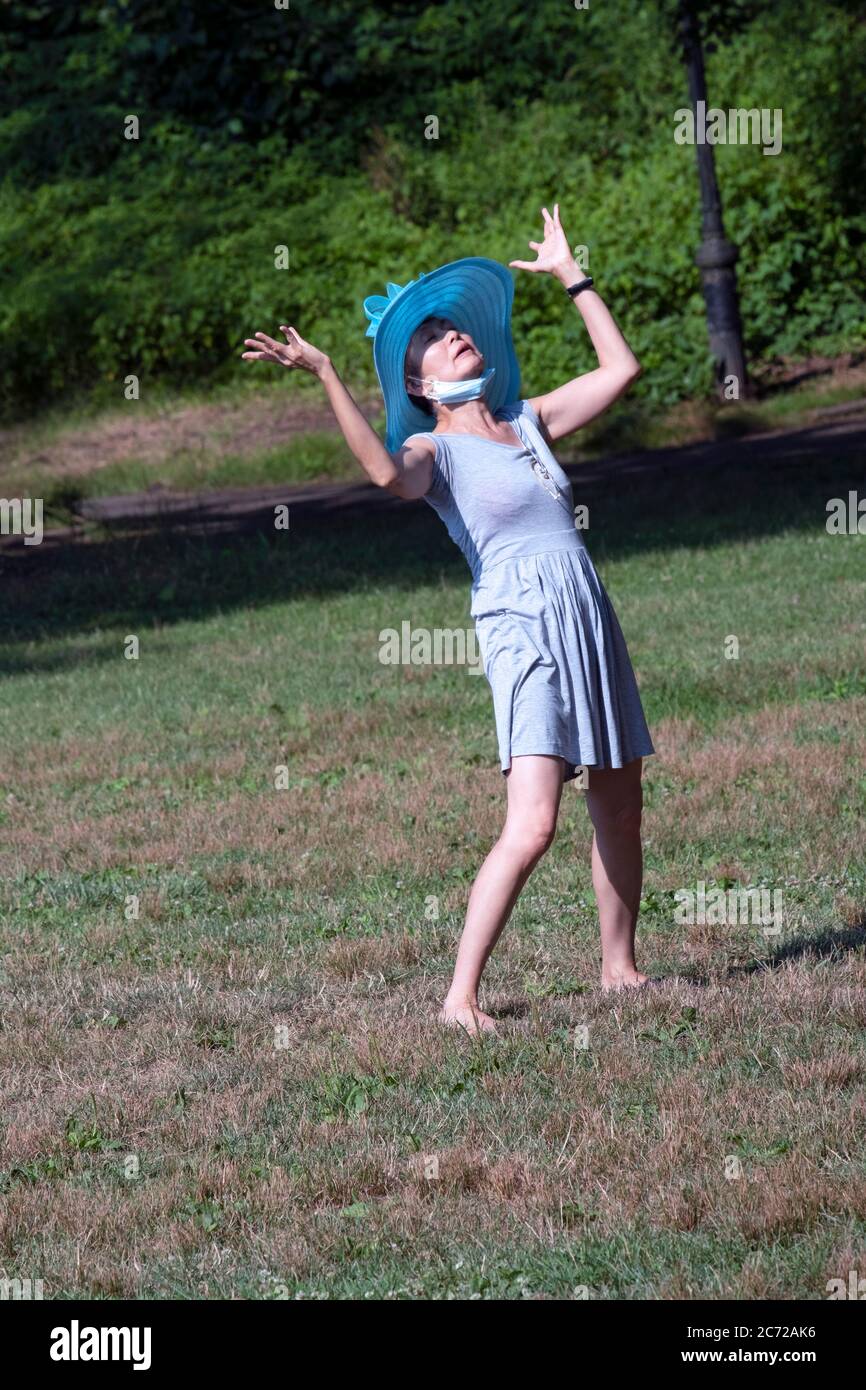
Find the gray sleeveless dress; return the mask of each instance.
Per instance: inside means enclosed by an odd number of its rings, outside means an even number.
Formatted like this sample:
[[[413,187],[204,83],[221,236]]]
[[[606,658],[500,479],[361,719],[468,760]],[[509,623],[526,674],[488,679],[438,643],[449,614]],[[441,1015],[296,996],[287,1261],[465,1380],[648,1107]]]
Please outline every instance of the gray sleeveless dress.
[[[639,756],[655,754],[620,624],[575,523],[571,483],[544,440],[537,414],[528,400],[518,400],[496,412],[496,419],[509,422],[523,446],[501,444],[472,435],[425,432],[415,436],[435,441],[431,488],[423,499],[437,512],[466,558],[472,574],[471,611],[484,670],[492,690],[501,771],[508,773],[513,755],[553,754],[565,759],[564,781],[572,780],[580,767],[617,768]],[[546,480],[533,462],[533,455],[548,471]]]

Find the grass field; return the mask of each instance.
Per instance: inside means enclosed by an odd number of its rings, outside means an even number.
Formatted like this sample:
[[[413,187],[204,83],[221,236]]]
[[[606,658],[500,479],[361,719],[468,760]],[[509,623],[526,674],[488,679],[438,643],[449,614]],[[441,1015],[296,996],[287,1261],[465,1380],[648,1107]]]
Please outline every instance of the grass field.
[[[665,983],[635,998],[600,995],[598,933],[589,870],[590,825],[578,790],[565,788],[557,838],[526,887],[486,972],[481,1005],[502,1019],[500,1040],[459,1038],[436,1027],[472,879],[501,827],[504,799],[488,683],[460,667],[380,665],[381,628],[469,626],[469,569],[424,504],[356,522],[303,523],[276,535],[119,534],[5,563],[1,789],[3,1030],[0,1264],[7,1277],[43,1279],[46,1298],[826,1298],[827,1280],[866,1270],[866,642],[864,537],[826,534],[825,501],[863,482],[830,457],[818,465],[660,478],[594,493],[587,542],[625,630],[658,754],[645,762],[645,880],[637,964]],[[776,938],[754,923],[677,925],[674,893],[700,884],[780,890],[785,924]],[[724,658],[728,636],[739,638],[739,659]],[[138,660],[123,656],[130,635],[140,639]]]

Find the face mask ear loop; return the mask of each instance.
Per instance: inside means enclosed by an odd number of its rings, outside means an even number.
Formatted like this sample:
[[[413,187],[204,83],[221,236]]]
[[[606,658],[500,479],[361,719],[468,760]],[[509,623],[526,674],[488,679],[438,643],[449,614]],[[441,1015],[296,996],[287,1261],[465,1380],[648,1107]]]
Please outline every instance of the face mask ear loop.
[[[423,388],[426,385],[430,385],[433,392],[434,393],[426,398],[435,403],[437,399],[435,391],[435,379],[429,376],[424,378],[410,374],[408,378],[410,383],[414,383]]]

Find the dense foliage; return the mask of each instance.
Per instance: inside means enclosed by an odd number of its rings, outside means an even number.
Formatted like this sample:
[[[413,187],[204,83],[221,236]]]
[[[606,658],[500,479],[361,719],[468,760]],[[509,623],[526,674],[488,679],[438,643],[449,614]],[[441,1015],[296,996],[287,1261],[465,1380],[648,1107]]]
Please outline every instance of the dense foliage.
[[[460,255],[530,258],[527,242],[540,236],[540,205],[558,200],[572,245],[589,247],[589,269],[646,368],[636,390],[662,402],[711,386],[703,300],[693,256],[701,235],[694,148],[674,143],[675,111],[688,103],[685,70],[675,51],[670,1],[617,0],[581,11],[558,0],[351,4],[346,0],[292,0],[287,10],[256,1],[116,0],[62,7],[41,0],[0,10],[0,407],[7,413],[125,377],[176,384],[229,377],[244,368],[237,356],[243,335],[289,321],[330,354],[353,386],[375,382],[362,298]],[[718,145],[715,151],[727,232],[740,248],[739,285],[749,359],[857,346],[866,341],[862,133],[866,111],[866,26],[843,5],[810,0],[779,0],[706,55],[712,105],[783,109],[783,151],[769,157],[756,145]],[[515,332],[526,388],[537,390],[593,363],[592,348],[578,315],[547,277],[516,272]],[[288,247],[289,269],[275,268],[275,247]],[[139,118],[139,139],[124,138],[129,115]],[[431,114],[439,120],[439,139],[426,139]]]

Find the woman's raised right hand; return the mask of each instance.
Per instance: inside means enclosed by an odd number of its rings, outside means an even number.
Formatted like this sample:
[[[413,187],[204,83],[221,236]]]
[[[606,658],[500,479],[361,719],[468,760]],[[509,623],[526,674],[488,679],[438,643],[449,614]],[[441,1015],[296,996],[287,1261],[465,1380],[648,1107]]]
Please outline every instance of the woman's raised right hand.
[[[294,327],[281,325],[280,330],[286,335],[288,342],[284,344],[272,339],[262,332],[257,332],[254,338],[244,340],[247,347],[255,350],[241,353],[243,359],[270,361],[286,367],[302,368],[319,377],[330,360],[328,356],[303,339]]]

